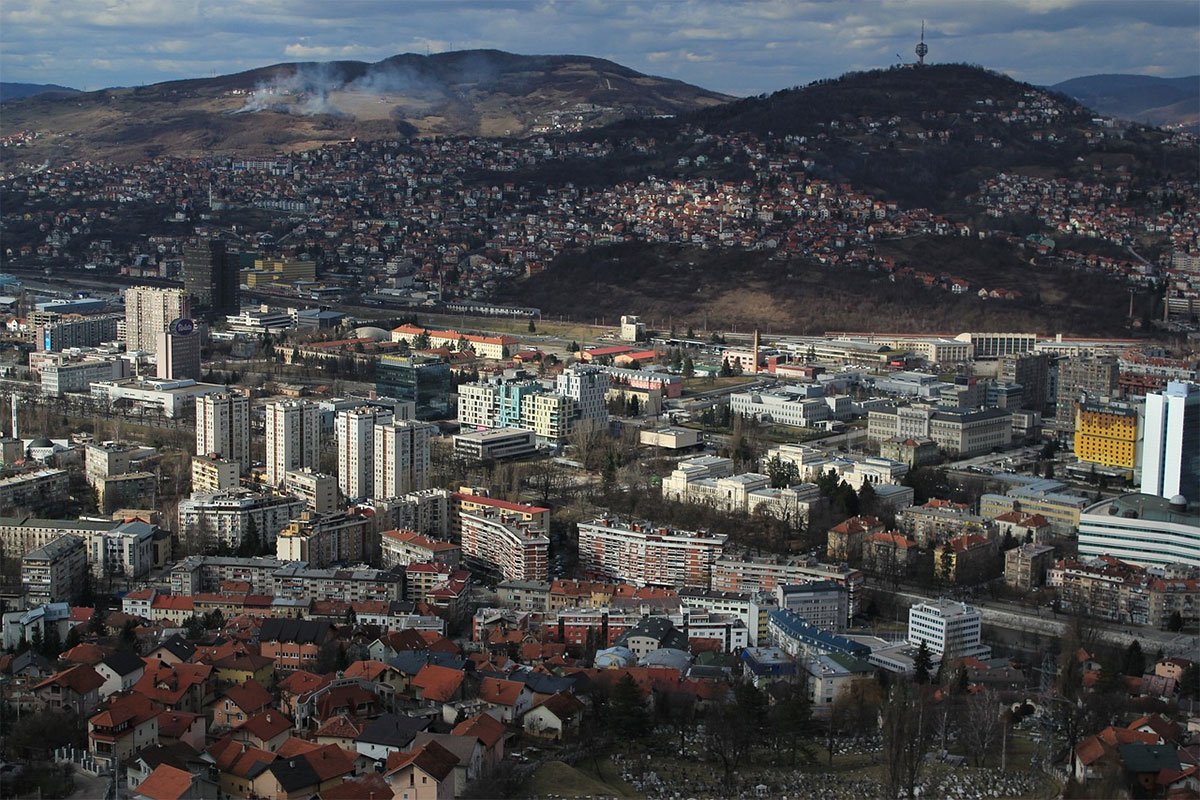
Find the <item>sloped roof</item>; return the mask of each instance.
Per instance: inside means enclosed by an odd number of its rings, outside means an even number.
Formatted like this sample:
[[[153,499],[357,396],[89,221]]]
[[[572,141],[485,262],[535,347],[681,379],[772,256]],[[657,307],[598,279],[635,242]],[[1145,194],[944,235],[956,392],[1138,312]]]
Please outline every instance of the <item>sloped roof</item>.
[[[259,641],[273,641],[303,644],[322,644],[328,636],[331,626],[329,620],[318,620],[283,618],[273,618],[264,620],[259,636]]]
[[[392,797],[392,787],[379,775],[373,773],[345,781],[335,786],[320,792],[320,800],[362,800],[369,797],[382,798]]]
[[[519,682],[491,677],[486,677],[481,683],[479,691],[479,697],[486,702],[497,705],[511,706],[516,703],[525,685]]]
[[[271,694],[255,680],[249,679],[242,684],[228,687],[224,692],[224,696],[237,705],[240,709],[248,714],[253,714],[265,708],[271,704],[272,700]]]
[[[561,692],[553,695],[541,703],[536,707],[542,707],[554,714],[560,721],[566,721],[583,710],[583,704],[569,692]]]
[[[397,714],[385,713],[370,722],[355,741],[391,747],[403,748],[409,745],[417,733],[427,729],[430,724],[430,719],[425,717],[411,717]]]
[[[292,721],[277,710],[268,710],[251,717],[237,729],[243,731],[265,742],[271,740],[292,728]]]
[[[473,736],[482,741],[485,747],[491,748],[505,737],[506,729],[504,724],[489,714],[481,714],[473,718],[462,721],[452,729],[452,733],[457,736]]]
[[[356,720],[343,714],[339,714],[325,721],[318,729],[315,734],[316,739],[322,737],[356,739],[363,731],[364,725]]]
[[[390,775],[400,771],[411,765],[420,769],[440,782],[448,777],[459,762],[455,755],[435,741],[431,741],[407,753],[396,753],[389,757],[387,765],[388,769],[386,774]]]
[[[301,670],[295,670],[277,684],[278,688],[294,695],[300,695],[317,690],[330,682],[330,678]]]
[[[194,777],[190,772],[160,763],[136,789],[136,794],[154,800],[179,800],[191,789]]]
[[[100,688],[104,682],[104,678],[97,673],[90,665],[77,665],[52,675],[36,685],[34,691],[54,685],[58,685],[64,688],[68,688],[77,693],[83,695]]]
[[[117,651],[105,657],[101,663],[117,675],[124,677],[145,668],[145,663],[141,658],[131,652],[123,651]]]
[[[462,685],[464,674],[463,670],[440,666],[433,664],[429,664],[424,667],[412,678],[411,685],[422,690],[421,698],[435,701],[444,702],[452,699]]]

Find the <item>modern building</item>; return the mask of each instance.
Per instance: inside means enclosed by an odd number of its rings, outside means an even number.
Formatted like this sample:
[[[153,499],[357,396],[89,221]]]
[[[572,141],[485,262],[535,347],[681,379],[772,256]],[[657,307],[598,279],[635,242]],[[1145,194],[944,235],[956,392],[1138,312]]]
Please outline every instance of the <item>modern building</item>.
[[[1200,385],[1172,380],[1162,392],[1147,394],[1145,409],[1145,433],[1142,452],[1142,493],[1169,499],[1181,494],[1190,506],[1200,503]]]
[[[1141,448],[1142,421],[1141,408],[1137,405],[1126,403],[1085,400],[1076,405],[1074,432],[1074,452],[1080,462],[1121,469],[1132,475],[1137,467]]]
[[[239,463],[241,472],[247,471],[250,465],[249,396],[231,391],[217,394],[208,394],[196,399],[196,454],[201,455],[214,455]]]
[[[549,573],[549,539],[545,529],[534,523],[497,509],[483,508],[476,511],[460,513],[461,542],[462,556],[467,565],[500,575],[504,580],[537,581],[547,580]]]
[[[385,355],[380,357],[376,372],[376,388],[380,395],[415,403],[416,418],[422,420],[444,419],[450,416],[451,377],[449,364],[439,357],[419,355],[403,356]]]
[[[338,470],[339,488],[347,499],[359,499],[374,496],[375,458],[375,431],[377,427],[390,424],[394,419],[392,411],[372,406],[362,406],[337,412],[335,419],[335,435],[338,459]]]
[[[116,354],[89,353],[78,358],[63,358],[57,363],[47,364],[40,369],[40,382],[42,393],[50,397],[61,397],[67,394],[78,393],[83,394],[92,392],[92,385],[107,381],[117,381],[128,377],[131,373],[129,360]]]
[[[156,355],[160,333],[168,330],[173,321],[191,317],[191,302],[185,290],[150,287],[133,287],[125,291],[125,339],[127,351],[141,351]]]
[[[313,282],[316,278],[316,262],[310,259],[299,259],[283,257],[270,258],[265,257],[255,259],[253,268],[242,272],[243,283],[249,288],[270,287],[292,287],[298,282]]]
[[[455,458],[478,462],[495,461],[525,457],[536,454],[537,450],[535,433],[531,430],[516,428],[503,428],[456,434],[453,438],[453,452]]]
[[[385,500],[399,497],[428,487],[430,475],[430,442],[437,433],[437,427],[431,423],[395,419],[376,425],[373,435],[373,498]]]
[[[712,567],[722,553],[727,538],[725,534],[676,530],[643,521],[624,522],[614,518],[603,517],[578,525],[579,566],[589,576],[625,581],[640,586],[650,585],[672,587],[712,588]]]
[[[319,466],[320,450],[320,408],[314,403],[303,400],[282,400],[267,403],[265,428],[266,450],[266,475],[268,484],[277,488],[285,479],[286,473],[305,469],[315,469]]]
[[[777,607],[800,615],[809,624],[824,630],[840,632],[845,630],[850,618],[848,595],[846,588],[830,581],[816,581],[806,583],[782,585],[777,585],[774,594]]]
[[[156,377],[169,380],[182,379],[200,380],[201,374],[201,336],[191,319],[181,318],[170,322],[167,330],[157,333],[155,350],[156,356]]]
[[[140,378],[96,381],[92,383],[90,393],[94,400],[110,404],[125,402],[132,407],[143,409],[148,412],[159,413],[168,418],[179,417],[195,405],[198,398],[212,394],[221,394],[227,392],[227,387],[221,385],[200,383],[191,379],[167,380]]]
[[[197,309],[210,317],[237,313],[239,309],[240,279],[237,254],[228,251],[225,242],[219,239],[201,238],[197,243],[184,245],[182,275],[185,291],[194,301]]]
[[[918,647],[923,641],[931,653],[944,659],[953,658],[976,657],[990,655],[990,647],[982,644],[981,614],[978,609],[963,603],[946,600],[924,602],[910,607],[907,639],[910,644]]]
[[[1041,413],[1045,409],[1047,401],[1050,365],[1050,357],[1044,353],[1023,353],[998,359],[997,378],[1001,381],[1021,386],[1021,404],[1023,408]]]
[[[591,429],[607,426],[609,416],[606,401],[606,395],[610,385],[610,378],[602,368],[575,363],[565,368],[556,378],[555,394],[573,399],[573,427],[581,426]]]
[[[1078,550],[1080,559],[1109,556],[1127,563],[1148,567],[1162,567],[1174,564],[1200,565],[1200,510],[1188,506],[1182,494],[1171,500],[1156,495],[1143,493],[1126,495],[1102,500],[1084,509],[1079,522]]]

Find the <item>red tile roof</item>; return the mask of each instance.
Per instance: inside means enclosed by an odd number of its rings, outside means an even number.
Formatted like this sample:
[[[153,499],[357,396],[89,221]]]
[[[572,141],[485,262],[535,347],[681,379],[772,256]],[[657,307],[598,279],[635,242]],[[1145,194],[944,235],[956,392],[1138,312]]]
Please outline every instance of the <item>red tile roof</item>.
[[[446,779],[460,761],[454,754],[436,742],[432,741],[409,752],[394,753],[390,755],[387,761],[387,775],[394,774],[403,770],[410,765],[420,769],[440,782]]]
[[[136,789],[136,794],[155,800],[178,800],[190,790],[194,779],[192,773],[164,764],[159,764]]]
[[[524,683],[491,677],[486,677],[480,684],[479,697],[486,702],[497,705],[512,706],[516,703],[522,691],[525,687]]]
[[[104,659],[108,654],[104,649],[95,644],[89,643],[81,643],[60,655],[60,660],[78,664],[85,664],[89,666],[94,666]]]
[[[506,730],[504,724],[489,714],[481,714],[475,717],[465,720],[457,725],[452,729],[452,734],[459,736],[473,736],[479,739],[487,749],[493,747],[504,738]]]
[[[160,737],[178,738],[188,731],[200,715],[192,713],[168,710],[160,713],[158,719],[158,724]]]
[[[270,710],[254,715],[238,728],[238,732],[244,732],[266,743],[292,728],[292,721],[277,710]]]
[[[411,685],[421,690],[421,698],[441,702],[452,700],[461,686],[464,678],[464,671],[431,664],[427,664],[412,678]]]
[[[383,777],[377,774],[369,774],[351,780],[347,780],[335,786],[320,792],[320,800],[363,800],[371,797],[380,799],[393,797],[392,788]]]
[[[251,678],[240,685],[231,686],[225,690],[224,696],[237,705],[242,711],[248,715],[256,714],[271,705],[272,699],[271,693]]]
[[[85,695],[94,690],[98,690],[104,683],[104,678],[89,665],[78,665],[54,674],[34,686],[34,692],[53,685],[56,685],[70,689],[80,695]]]
[[[354,719],[343,714],[339,714],[329,719],[319,727],[315,734],[316,738],[325,737],[333,738],[356,739],[362,732],[365,726]]]

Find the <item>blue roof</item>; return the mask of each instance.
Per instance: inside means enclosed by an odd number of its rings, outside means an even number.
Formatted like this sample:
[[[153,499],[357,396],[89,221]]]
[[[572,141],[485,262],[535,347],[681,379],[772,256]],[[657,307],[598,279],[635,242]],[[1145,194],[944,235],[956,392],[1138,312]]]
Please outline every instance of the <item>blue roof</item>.
[[[781,629],[788,636],[826,652],[866,656],[870,655],[870,647],[828,631],[823,630],[811,625],[802,617],[794,612],[786,610],[778,610],[769,613],[769,620]]]

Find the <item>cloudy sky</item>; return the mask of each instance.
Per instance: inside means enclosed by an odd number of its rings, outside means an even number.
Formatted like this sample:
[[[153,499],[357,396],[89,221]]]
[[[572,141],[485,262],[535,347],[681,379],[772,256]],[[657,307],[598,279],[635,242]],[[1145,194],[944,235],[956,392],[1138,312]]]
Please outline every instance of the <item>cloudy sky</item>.
[[[0,0],[0,80],[60,84],[89,89],[226,73],[286,61],[349,59],[374,61],[399,53],[490,47],[520,53],[569,53],[603,57],[644,72],[675,78],[734,95],[756,94],[864,68],[873,68],[911,59],[923,18],[931,60],[975,63],[1042,85],[1091,73],[1137,73],[1173,77],[1200,73],[1200,4],[1194,0],[701,0],[225,0]]]

